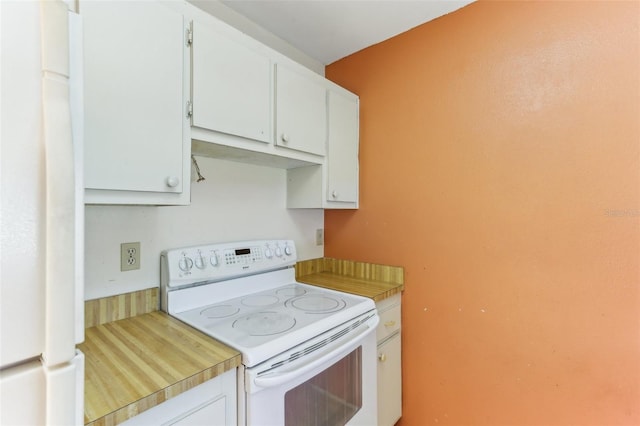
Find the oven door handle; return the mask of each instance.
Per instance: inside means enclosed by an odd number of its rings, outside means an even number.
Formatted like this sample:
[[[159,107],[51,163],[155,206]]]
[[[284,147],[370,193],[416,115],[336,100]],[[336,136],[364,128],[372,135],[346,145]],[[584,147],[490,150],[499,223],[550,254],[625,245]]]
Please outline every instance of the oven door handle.
[[[374,331],[379,320],[377,314],[375,317],[375,323],[366,325],[362,332],[356,336],[351,335],[347,341],[336,348],[316,359],[306,364],[287,371],[280,374],[270,374],[265,377],[258,377],[254,378],[254,385],[264,388],[274,387],[287,382],[310,371],[326,362],[341,352],[346,348],[350,346],[357,346],[366,336]]]

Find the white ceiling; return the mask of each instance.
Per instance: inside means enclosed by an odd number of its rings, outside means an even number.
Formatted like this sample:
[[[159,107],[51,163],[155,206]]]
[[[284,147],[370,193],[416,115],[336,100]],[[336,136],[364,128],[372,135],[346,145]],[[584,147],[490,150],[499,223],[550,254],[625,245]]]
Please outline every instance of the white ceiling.
[[[465,6],[474,0],[222,0],[223,4],[241,14],[323,64],[327,65],[362,49],[392,37],[433,19]]]

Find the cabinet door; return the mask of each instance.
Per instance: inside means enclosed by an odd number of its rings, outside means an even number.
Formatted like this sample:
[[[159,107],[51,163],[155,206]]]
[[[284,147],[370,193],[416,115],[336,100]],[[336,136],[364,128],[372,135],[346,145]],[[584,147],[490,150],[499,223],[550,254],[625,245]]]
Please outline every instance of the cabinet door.
[[[124,426],[172,425],[187,426],[235,426],[237,422],[237,399],[236,370],[234,369],[222,374],[195,387],[168,399],[160,404],[153,407],[121,423]]]
[[[193,24],[192,71],[192,92],[193,110],[192,125],[207,129],[270,143],[272,139],[271,88],[272,75],[270,58],[232,39],[223,33],[194,20]]]
[[[276,145],[314,154],[324,156],[326,151],[327,122],[326,105],[326,89],[319,81],[312,77],[292,70],[285,67],[280,64],[276,64]]]
[[[225,396],[219,399],[205,404],[194,411],[174,422],[168,422],[167,425],[188,426],[219,425],[226,425],[232,423],[226,419],[226,401]]]
[[[135,2],[81,1],[79,7],[84,29],[85,175],[85,187],[91,189],[180,193],[190,182],[183,182],[183,153],[183,134],[183,54],[184,50],[183,19],[181,14],[159,2]]]
[[[328,201],[349,202],[357,202],[359,177],[358,163],[359,133],[359,109],[358,98],[354,96],[347,96],[331,90],[329,94],[329,126],[327,170],[327,192],[326,196]]]
[[[383,426],[392,426],[398,421],[402,414],[401,344],[400,332],[397,332],[394,336],[378,345],[378,425]]]

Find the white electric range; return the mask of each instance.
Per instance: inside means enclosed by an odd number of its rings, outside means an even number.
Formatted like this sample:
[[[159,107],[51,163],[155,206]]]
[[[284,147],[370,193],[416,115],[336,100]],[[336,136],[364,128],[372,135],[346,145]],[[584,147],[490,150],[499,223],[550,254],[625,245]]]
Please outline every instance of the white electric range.
[[[375,394],[376,375],[375,328],[379,319],[372,299],[295,282],[295,266],[297,259],[296,245],[290,240],[258,240],[197,246],[163,251],[161,258],[161,306],[164,311],[241,352],[243,365],[239,372],[240,424],[282,425],[315,424],[326,426],[375,424],[376,409]]]

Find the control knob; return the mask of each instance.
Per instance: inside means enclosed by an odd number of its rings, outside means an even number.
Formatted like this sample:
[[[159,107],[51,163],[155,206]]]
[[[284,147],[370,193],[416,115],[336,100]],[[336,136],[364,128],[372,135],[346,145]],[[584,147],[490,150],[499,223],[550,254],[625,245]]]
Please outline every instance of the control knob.
[[[282,257],[282,250],[278,245],[275,249],[275,255],[278,257]]]
[[[183,258],[179,260],[179,264],[178,265],[180,270],[187,272],[191,270],[193,266],[193,261],[190,257],[184,256]]]
[[[287,244],[284,249],[284,253],[288,256],[291,256],[292,255],[292,251],[291,246],[290,248]]]
[[[199,253],[197,257],[195,259],[195,266],[199,269],[204,269],[206,266],[205,260],[204,259],[200,253]]]
[[[216,267],[219,265],[218,258],[216,254],[217,253],[213,253],[210,258],[210,264],[215,267]]]
[[[271,249],[268,247],[267,247],[264,252],[265,256],[267,259],[271,259],[273,257],[273,253]]]

